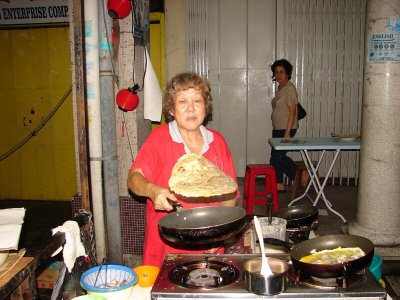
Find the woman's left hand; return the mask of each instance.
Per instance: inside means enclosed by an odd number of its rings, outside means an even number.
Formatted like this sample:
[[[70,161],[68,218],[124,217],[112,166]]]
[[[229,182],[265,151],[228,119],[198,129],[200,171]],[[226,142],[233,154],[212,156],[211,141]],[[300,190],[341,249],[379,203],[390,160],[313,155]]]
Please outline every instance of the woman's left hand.
[[[289,139],[290,137],[290,131],[288,131],[286,130],[283,138],[285,139]]]
[[[222,247],[215,247],[217,248],[212,248],[204,251],[205,254],[214,254],[218,252],[218,250]]]

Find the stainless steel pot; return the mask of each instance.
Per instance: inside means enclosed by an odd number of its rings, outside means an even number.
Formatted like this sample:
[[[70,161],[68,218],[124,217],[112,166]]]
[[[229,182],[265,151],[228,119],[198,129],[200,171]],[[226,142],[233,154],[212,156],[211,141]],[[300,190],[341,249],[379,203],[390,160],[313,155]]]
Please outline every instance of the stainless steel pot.
[[[282,292],[286,289],[287,285],[287,275],[289,268],[288,263],[282,260],[275,258],[269,257],[268,259],[269,265],[274,275],[266,276],[260,274],[262,257],[258,257],[246,261],[243,266],[244,268],[244,277],[246,288],[249,292],[260,295],[273,295],[278,294]]]

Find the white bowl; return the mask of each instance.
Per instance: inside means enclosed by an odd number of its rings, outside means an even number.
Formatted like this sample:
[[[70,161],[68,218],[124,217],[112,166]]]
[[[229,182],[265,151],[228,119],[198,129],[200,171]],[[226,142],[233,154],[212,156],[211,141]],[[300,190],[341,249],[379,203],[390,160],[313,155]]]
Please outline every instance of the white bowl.
[[[0,251],[0,267],[5,263],[9,255],[9,251]]]

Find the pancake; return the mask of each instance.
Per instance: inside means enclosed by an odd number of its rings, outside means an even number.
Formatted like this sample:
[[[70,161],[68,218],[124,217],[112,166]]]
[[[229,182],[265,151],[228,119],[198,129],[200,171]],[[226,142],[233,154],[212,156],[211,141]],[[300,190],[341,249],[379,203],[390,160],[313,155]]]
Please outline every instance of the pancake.
[[[186,154],[180,158],[178,160],[173,168],[169,183],[170,190],[176,195],[178,199],[188,202],[209,202],[229,200],[235,198],[236,192],[238,187],[236,182],[203,156],[191,153],[193,154]]]

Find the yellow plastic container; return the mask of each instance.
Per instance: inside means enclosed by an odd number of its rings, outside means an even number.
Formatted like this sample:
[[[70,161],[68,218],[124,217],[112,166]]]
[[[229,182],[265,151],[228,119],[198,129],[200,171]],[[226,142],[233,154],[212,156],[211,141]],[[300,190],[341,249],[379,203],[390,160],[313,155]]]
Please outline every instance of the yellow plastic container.
[[[145,265],[134,268],[134,270],[138,276],[138,279],[137,284],[142,287],[148,287],[153,285],[157,277],[160,270],[158,267],[149,265]]]

